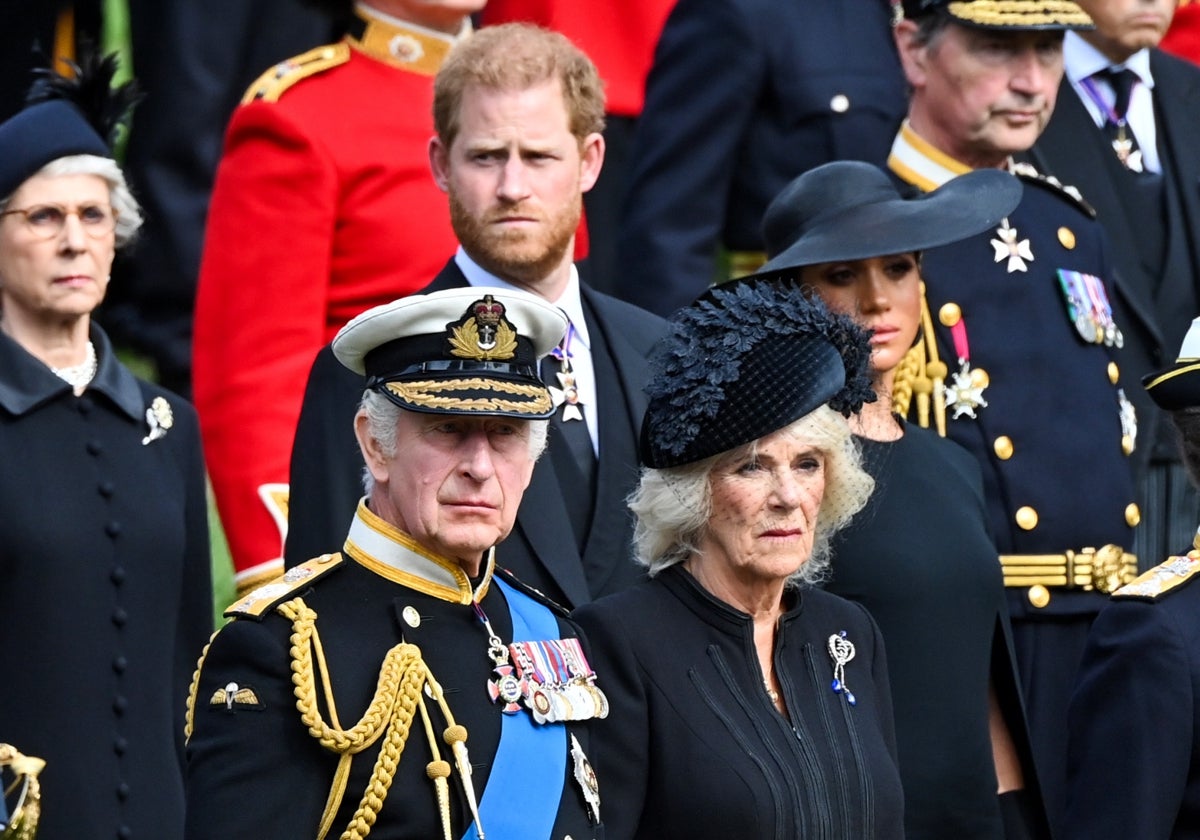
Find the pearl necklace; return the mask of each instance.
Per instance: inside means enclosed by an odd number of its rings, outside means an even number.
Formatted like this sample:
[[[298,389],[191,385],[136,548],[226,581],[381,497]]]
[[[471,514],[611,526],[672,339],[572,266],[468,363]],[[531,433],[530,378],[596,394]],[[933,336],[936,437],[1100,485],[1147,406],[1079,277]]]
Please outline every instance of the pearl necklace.
[[[69,384],[78,392],[87,386],[97,373],[98,361],[93,343],[89,340],[87,344],[86,356],[84,361],[77,365],[61,368],[50,367],[51,371],[57,376]]]

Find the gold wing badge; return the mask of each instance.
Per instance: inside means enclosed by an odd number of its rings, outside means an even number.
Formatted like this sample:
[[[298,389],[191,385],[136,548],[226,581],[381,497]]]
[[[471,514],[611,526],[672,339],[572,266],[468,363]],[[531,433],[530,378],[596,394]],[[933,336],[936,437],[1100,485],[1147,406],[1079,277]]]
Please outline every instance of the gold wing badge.
[[[266,707],[260,700],[251,686],[241,686],[235,682],[230,682],[225,687],[216,689],[209,702],[211,708],[219,709],[223,706],[225,711],[234,711],[235,707],[247,710],[261,710]]]

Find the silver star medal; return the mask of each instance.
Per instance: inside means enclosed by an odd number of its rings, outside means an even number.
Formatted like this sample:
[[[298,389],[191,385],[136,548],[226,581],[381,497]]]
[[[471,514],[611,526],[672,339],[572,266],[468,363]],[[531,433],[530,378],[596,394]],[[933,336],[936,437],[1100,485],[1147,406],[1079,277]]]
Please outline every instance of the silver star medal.
[[[957,419],[964,415],[977,420],[976,409],[989,405],[982,394],[988,383],[987,375],[981,370],[972,371],[967,360],[959,359],[960,367],[951,377],[951,382],[945,385],[945,403],[947,408],[953,407],[952,419]]]
[[[1130,442],[1128,454],[1133,451],[1133,442],[1136,441],[1138,427],[1136,413],[1136,409],[1127,397],[1123,389],[1118,389],[1119,415],[1122,431],[1122,439]]]
[[[583,404],[580,398],[578,389],[573,370],[569,367],[569,361],[564,360],[562,363],[563,369],[555,373],[561,387],[548,386],[552,399],[556,407],[561,405],[563,409],[562,419],[566,421],[583,419],[582,409]]]
[[[995,250],[994,261],[999,263],[1007,259],[1006,269],[1009,274],[1018,271],[1027,272],[1027,262],[1032,262],[1034,259],[1028,239],[1018,241],[1018,231],[1009,225],[1006,217],[996,231],[997,238],[990,241]]]

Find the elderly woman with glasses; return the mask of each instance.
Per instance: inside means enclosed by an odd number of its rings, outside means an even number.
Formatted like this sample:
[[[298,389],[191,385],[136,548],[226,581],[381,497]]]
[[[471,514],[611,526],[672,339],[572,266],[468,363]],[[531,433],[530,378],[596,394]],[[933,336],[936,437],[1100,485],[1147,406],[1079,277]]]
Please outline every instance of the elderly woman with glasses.
[[[176,395],[137,379],[118,359],[91,315],[104,298],[116,249],[132,240],[142,219],[106,140],[128,103],[110,89],[113,62],[88,62],[72,80],[48,73],[36,83],[26,108],[0,126],[0,458],[0,714],[0,737],[43,759],[41,840],[136,837],[179,838],[183,831],[182,724],[189,679],[213,623],[203,465],[194,411]]]
[[[637,517],[635,540],[638,558],[649,570],[651,581],[583,607],[573,614],[589,635],[596,672],[604,674],[611,714],[595,726],[597,769],[609,838],[808,838],[889,840],[903,837],[903,799],[896,761],[890,694],[881,636],[866,609],[813,587],[827,566],[830,539],[864,504],[873,490],[842,412],[850,413],[872,396],[866,370],[870,351],[866,331],[785,286],[764,282],[714,289],[673,317],[670,336],[662,342],[642,430],[641,457],[646,468],[630,505]]]

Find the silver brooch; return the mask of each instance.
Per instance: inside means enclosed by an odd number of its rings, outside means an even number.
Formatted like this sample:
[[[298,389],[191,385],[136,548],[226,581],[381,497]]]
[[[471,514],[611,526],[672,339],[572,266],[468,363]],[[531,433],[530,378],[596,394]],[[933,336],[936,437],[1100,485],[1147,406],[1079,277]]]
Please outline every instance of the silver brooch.
[[[853,659],[856,653],[854,644],[846,638],[847,634],[844,629],[837,634],[831,635],[828,640],[828,650],[834,664],[833,673],[834,677],[831,686],[835,694],[844,694],[850,706],[856,705],[856,698],[846,685],[845,674],[845,665]]]
[[[153,441],[162,438],[173,425],[173,412],[170,405],[165,398],[159,396],[153,400],[145,415],[149,432],[142,440],[142,445],[147,445]]]

